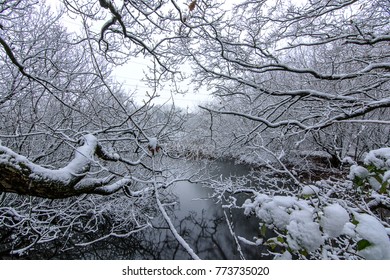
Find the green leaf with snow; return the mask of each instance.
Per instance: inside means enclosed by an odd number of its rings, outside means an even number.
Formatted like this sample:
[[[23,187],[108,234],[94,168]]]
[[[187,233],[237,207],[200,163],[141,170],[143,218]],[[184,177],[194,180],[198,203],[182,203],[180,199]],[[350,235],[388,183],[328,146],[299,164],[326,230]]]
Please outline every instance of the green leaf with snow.
[[[265,245],[269,246],[272,251],[275,250],[276,246],[277,248],[277,243],[275,239],[276,238],[269,238],[265,243]]]
[[[380,194],[386,194],[387,192],[388,183],[386,182],[384,182],[381,187],[379,191]]]
[[[371,244],[368,240],[364,239],[363,239],[357,242],[357,250],[359,251],[363,250],[371,245]]]
[[[351,223],[356,226],[359,224],[359,220],[358,222],[354,216],[353,215],[351,222]]]
[[[303,256],[307,257],[309,255],[307,251],[304,249],[300,250],[299,249],[299,253]]]
[[[266,235],[267,228],[265,224],[262,224],[260,231],[261,236],[265,237]]]
[[[358,187],[363,187],[365,184],[366,180],[361,178],[357,176],[353,179],[353,181],[354,185]]]

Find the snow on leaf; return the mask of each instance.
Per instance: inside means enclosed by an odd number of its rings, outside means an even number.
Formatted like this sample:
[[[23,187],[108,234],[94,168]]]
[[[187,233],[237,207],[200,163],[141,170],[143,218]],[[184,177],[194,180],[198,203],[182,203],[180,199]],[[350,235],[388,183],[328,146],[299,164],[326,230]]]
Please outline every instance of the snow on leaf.
[[[345,225],[349,220],[349,215],[345,209],[337,203],[327,206],[323,209],[324,215],[321,219],[320,223],[322,228],[323,228],[324,233],[333,238],[340,236],[343,231]]]
[[[258,195],[255,200],[254,205],[256,216],[267,224],[271,224],[275,225],[278,229],[285,229],[290,220],[289,214],[286,209],[294,206],[298,202],[296,197],[283,196],[267,197],[267,198],[263,195]],[[249,211],[249,201],[247,201],[246,210]]]
[[[302,187],[301,195],[305,196],[309,196],[314,195],[319,193],[319,188],[313,185],[306,185]]]
[[[388,181],[390,182],[390,170],[386,171],[383,175],[383,182]]]
[[[369,177],[368,180],[368,181],[371,186],[375,191],[379,191],[380,190],[382,185],[381,184],[377,179],[373,177]]]
[[[386,168],[390,168],[390,148],[380,148],[382,149],[373,150],[368,153],[365,158],[364,161],[365,164],[368,165],[372,164],[373,165],[379,169]]]
[[[385,228],[376,218],[367,214],[353,214],[358,222],[356,227],[356,231],[363,240],[367,240],[370,244],[370,246],[366,246],[360,250],[359,249],[359,254],[366,259],[390,259],[390,241]]]
[[[276,226],[277,228],[282,229],[286,228],[287,225],[290,219],[289,214],[286,212],[284,207],[280,207],[273,201],[272,201],[262,205],[261,207],[257,209],[256,214],[261,220],[268,224],[272,224]]]
[[[355,178],[359,178],[363,179],[368,177],[369,175],[369,171],[365,168],[361,166],[356,165],[352,165],[350,168],[350,172],[348,176],[349,179],[354,180]]]
[[[312,252],[320,248],[320,247],[324,242],[320,229],[319,224],[313,221],[312,214],[310,211],[304,210],[297,210],[292,213],[290,217],[290,222],[287,227],[288,234],[287,237],[287,242],[290,248],[297,251],[303,249],[304,249],[308,252]]]
[[[342,233],[340,234],[344,234],[351,237],[355,237],[356,236],[356,232],[355,231],[356,225],[350,222],[347,222],[344,226],[342,230]]]
[[[252,199],[246,199],[243,205],[242,206],[244,209],[244,215],[248,216],[249,215],[251,214],[253,207],[254,209],[254,205],[251,200]]]
[[[356,162],[350,157],[348,156],[342,159],[342,163],[352,165],[356,165]]]
[[[292,196],[274,196],[273,200],[276,204],[277,206],[282,207],[287,207],[285,208],[291,207],[295,204],[297,203],[297,198]]]

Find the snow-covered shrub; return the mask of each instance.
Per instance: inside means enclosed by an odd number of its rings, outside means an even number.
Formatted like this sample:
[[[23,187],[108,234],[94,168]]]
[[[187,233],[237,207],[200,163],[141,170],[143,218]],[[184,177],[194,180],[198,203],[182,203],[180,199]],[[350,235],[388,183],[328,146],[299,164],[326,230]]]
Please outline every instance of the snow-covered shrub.
[[[307,199],[290,196],[273,196],[258,193],[253,199],[247,199],[242,206],[246,215],[255,215],[260,221],[261,232],[265,235],[264,227],[271,229],[276,233],[277,237],[264,238],[264,243],[277,258],[288,256],[305,259],[390,259],[390,241],[386,229],[376,217],[363,213],[359,213],[342,201],[343,206],[336,202],[325,202],[326,195],[319,193],[322,197]]]
[[[304,184],[296,180],[292,182],[271,176],[255,175],[250,178],[253,187],[249,190],[246,183],[240,185],[240,181],[236,180],[235,186],[223,187],[223,183],[214,186],[215,191],[225,194],[229,192],[231,197],[239,193],[252,193],[251,198],[247,198],[244,203],[226,206],[227,207],[237,207],[243,209],[246,216],[255,216],[259,221],[259,235],[255,240],[261,240],[262,246],[267,246],[269,254],[274,255],[276,259],[296,258],[301,259],[390,259],[390,197],[389,193],[390,169],[390,148],[382,148],[368,153],[362,165],[353,164],[350,168],[350,172],[347,178],[335,178]]]
[[[389,195],[390,169],[390,148],[380,148],[382,149],[373,150],[369,152],[366,156],[364,160],[364,166],[354,165],[351,168],[350,172],[349,177],[354,183],[358,190],[363,192],[366,191],[371,192],[372,190],[381,194],[385,194]]]

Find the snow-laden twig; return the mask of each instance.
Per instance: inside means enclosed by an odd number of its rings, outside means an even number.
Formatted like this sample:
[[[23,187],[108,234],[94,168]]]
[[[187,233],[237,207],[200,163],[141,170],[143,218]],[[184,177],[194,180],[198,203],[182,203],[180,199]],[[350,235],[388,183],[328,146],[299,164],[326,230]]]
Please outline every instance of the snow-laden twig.
[[[172,233],[176,239],[180,244],[194,260],[200,260],[199,256],[196,254],[190,246],[177,231],[165,209],[159,197],[159,190],[158,185],[156,179],[153,184],[154,186],[155,197],[157,202],[158,207],[163,216],[164,219],[168,225]],[[152,158],[152,159],[153,171],[155,166],[154,158]]]
[[[229,220],[228,215],[227,217],[226,211],[224,211],[225,219],[227,223],[229,230],[231,234],[234,239],[237,246],[237,249],[240,255],[240,258],[243,260],[245,260],[245,256],[244,256],[240,245],[236,235],[233,229],[233,227]]]
[[[197,255],[189,245],[182,237],[177,231],[172,222],[170,218],[166,212],[159,198],[159,195],[157,187],[155,189],[155,196],[159,210],[160,210],[172,233],[176,239],[192,258],[196,260],[200,260],[199,256]]]

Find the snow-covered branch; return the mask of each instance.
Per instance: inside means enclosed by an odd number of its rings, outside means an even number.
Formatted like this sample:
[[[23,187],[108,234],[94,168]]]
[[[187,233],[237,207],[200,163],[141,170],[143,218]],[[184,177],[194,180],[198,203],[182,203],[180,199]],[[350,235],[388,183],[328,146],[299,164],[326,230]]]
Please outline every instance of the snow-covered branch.
[[[181,246],[186,250],[193,260],[200,260],[200,258],[178,232],[175,227],[169,216],[164,208],[164,206],[161,201],[160,198],[159,193],[157,188],[155,186],[155,196],[157,203],[158,207],[162,214],[172,233]]]
[[[1,191],[18,193],[48,198],[62,198],[79,195],[83,193],[95,193],[107,195],[115,192],[131,182],[127,179],[123,179],[109,185],[114,176],[109,176],[105,178],[88,178],[87,176],[93,162],[98,144],[98,140],[95,136],[88,134],[83,137],[84,144],[75,150],[74,158],[64,167],[57,169],[51,169],[43,167],[32,162],[8,148],[0,145],[0,189]]]

